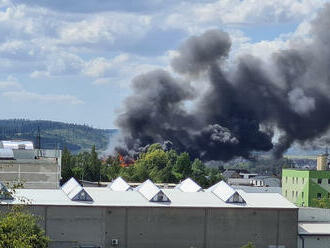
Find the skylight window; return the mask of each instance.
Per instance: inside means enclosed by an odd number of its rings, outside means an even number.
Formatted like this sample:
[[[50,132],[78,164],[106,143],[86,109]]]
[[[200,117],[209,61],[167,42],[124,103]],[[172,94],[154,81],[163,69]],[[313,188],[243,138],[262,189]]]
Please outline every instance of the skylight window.
[[[214,194],[219,198],[225,202],[228,203],[245,203],[245,201],[241,195],[234,189],[228,185],[228,184],[223,181],[220,182],[207,189],[208,192],[212,192]]]
[[[188,178],[186,179],[176,186],[176,189],[178,189],[184,192],[196,192],[203,191],[203,189],[195,182],[190,178]]]
[[[73,178],[72,178],[64,184],[61,188],[64,193],[73,201],[93,201],[93,199],[91,197],[79,183]]]
[[[161,189],[158,188],[152,181],[148,179],[142,184],[135,189],[149,201],[154,202],[170,202],[170,200]]]
[[[117,178],[106,187],[114,191],[125,191],[132,190],[132,189],[128,183],[123,179],[120,177]]]

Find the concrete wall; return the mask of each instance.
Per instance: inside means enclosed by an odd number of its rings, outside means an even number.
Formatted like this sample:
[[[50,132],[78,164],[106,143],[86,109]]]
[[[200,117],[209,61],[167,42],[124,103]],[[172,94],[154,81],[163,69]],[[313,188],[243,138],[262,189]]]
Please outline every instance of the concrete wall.
[[[299,208],[298,217],[298,221],[301,222],[330,222],[330,209],[314,208]]]
[[[7,160],[0,160],[0,182],[11,184],[15,182],[21,182],[24,184],[24,188],[33,188],[37,189],[41,188],[48,189],[55,189],[59,187],[59,183],[61,174],[61,170],[59,160],[54,158],[43,158],[39,159],[35,159]]]
[[[47,234],[53,241],[50,247],[56,248],[69,247],[78,247],[82,245],[94,247],[111,247],[111,239],[119,239],[119,246],[114,247],[145,248],[217,248],[221,247],[232,248],[238,248],[250,241],[254,242],[258,248],[267,248],[272,245],[285,248],[297,248],[297,210],[285,210],[245,209],[214,209],[192,208],[143,208],[107,207],[79,207],[57,206],[35,206],[29,208],[32,212],[40,216],[40,224],[45,229]]]

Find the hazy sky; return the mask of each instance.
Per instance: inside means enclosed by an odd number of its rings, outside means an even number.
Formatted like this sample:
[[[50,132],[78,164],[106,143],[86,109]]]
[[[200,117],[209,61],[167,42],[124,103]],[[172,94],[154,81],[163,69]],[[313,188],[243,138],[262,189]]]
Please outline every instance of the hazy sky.
[[[130,93],[130,81],[135,75],[160,67],[168,69],[169,59],[175,54],[175,50],[184,39],[192,35],[197,35],[210,28],[218,28],[230,33],[233,44],[231,58],[247,53],[257,55],[266,60],[273,51],[286,48],[290,42],[308,39],[309,22],[326,1],[322,0],[191,0],[121,0],[0,0],[0,104],[1,108],[0,119],[15,118],[44,119],[86,124],[102,128],[115,128],[114,121],[124,98]]]

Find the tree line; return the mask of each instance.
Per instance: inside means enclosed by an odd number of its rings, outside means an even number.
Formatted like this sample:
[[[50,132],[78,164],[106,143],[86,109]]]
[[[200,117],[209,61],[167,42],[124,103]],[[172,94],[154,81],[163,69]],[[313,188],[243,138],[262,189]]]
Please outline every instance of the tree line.
[[[68,149],[64,148],[62,155],[62,184],[72,177],[78,180],[97,181],[111,181],[119,176],[130,182],[142,182],[149,179],[157,183],[177,183],[186,178],[190,177],[204,188],[206,188],[222,180],[221,168],[208,168],[201,160],[197,159],[192,160],[187,152],[178,153],[174,150],[165,151],[160,144],[151,144],[146,152],[140,153],[138,158],[127,165],[123,166],[123,159],[120,154],[113,155],[103,159],[99,158],[94,145],[90,152],[82,152],[78,154],[72,154]]]

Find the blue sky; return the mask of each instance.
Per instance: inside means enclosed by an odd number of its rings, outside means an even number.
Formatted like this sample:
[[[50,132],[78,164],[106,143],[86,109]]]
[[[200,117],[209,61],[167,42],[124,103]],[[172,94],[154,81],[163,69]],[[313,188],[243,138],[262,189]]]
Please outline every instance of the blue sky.
[[[158,68],[169,69],[169,61],[175,54],[175,50],[183,40],[192,35],[198,35],[211,28],[217,28],[229,32],[233,43],[230,57],[234,61],[236,57],[248,53],[267,60],[273,51],[288,48],[301,39],[308,39],[309,22],[327,0],[186,0],[126,0],[122,1],[106,0],[0,0],[0,97],[0,119],[16,118],[43,119],[85,124],[101,128],[115,128],[115,120],[123,101],[130,93],[129,85],[133,76]]]

